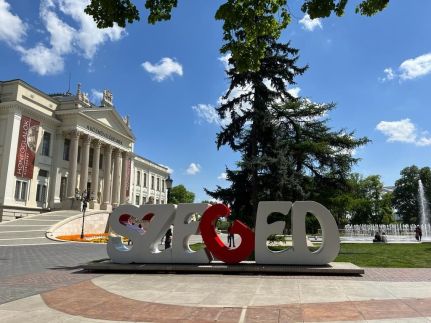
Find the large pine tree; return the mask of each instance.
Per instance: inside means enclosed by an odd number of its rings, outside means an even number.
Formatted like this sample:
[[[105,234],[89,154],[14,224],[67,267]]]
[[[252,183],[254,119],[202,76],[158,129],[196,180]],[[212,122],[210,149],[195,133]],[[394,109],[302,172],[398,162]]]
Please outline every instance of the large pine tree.
[[[296,66],[298,50],[291,48],[289,44],[281,44],[269,36],[263,39],[267,45],[265,55],[261,62],[259,70],[242,72],[231,57],[230,68],[227,73],[231,83],[222,103],[217,109],[220,117],[231,120],[217,135],[217,148],[228,144],[232,150],[242,155],[237,170],[226,170],[228,180],[232,182],[229,188],[218,187],[215,191],[206,191],[209,195],[230,205],[234,216],[254,226],[259,200],[298,200],[309,198],[320,200],[319,191],[327,189],[341,189],[356,159],[351,156],[351,150],[367,142],[367,138],[355,139],[354,134],[343,131],[331,131],[324,116],[335,106],[313,103],[308,100],[293,97],[288,91],[288,86],[294,84],[294,78],[305,72],[306,68]]]

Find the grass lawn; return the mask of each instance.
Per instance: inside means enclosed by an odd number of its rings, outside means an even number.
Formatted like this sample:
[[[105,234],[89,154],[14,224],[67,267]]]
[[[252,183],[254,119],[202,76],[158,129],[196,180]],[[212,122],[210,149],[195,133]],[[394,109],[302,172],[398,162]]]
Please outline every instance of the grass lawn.
[[[350,262],[361,267],[405,268],[431,268],[431,243],[411,244],[383,244],[373,243],[359,244],[341,244],[341,249],[339,254],[335,261],[338,262]],[[203,248],[203,244],[195,244],[190,246],[192,250],[197,250]],[[274,250],[280,250],[280,247],[270,247]]]
[[[341,249],[339,254],[335,261],[342,262],[350,262],[361,267],[374,267],[397,268],[431,268],[431,243],[409,244],[390,244],[371,243],[367,244],[341,244]]]

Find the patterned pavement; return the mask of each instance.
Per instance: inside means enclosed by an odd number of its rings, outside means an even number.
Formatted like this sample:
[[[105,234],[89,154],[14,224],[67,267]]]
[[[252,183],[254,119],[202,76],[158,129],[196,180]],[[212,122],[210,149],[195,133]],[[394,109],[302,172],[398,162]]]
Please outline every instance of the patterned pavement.
[[[245,275],[184,275],[162,274],[94,274],[80,271],[80,264],[107,257],[105,245],[69,243],[39,243],[37,237],[53,223],[40,218],[24,222],[0,225],[0,321],[5,323],[22,322],[183,322],[363,322],[384,323],[431,322],[431,269],[399,269],[365,268],[364,276],[303,276],[299,275],[273,276]],[[7,239],[11,245],[3,244]],[[28,239],[30,244],[21,243]]]

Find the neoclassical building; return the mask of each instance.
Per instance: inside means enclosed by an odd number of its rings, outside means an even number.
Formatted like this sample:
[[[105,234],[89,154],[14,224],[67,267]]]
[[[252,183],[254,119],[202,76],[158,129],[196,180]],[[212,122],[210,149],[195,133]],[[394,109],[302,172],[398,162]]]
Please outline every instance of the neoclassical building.
[[[0,81],[0,221],[53,210],[79,208],[80,204],[79,198],[86,193],[90,198],[89,208],[110,211],[120,204],[129,203],[139,205],[147,203],[167,203],[167,193],[166,180],[169,176],[167,168],[135,154],[134,149],[135,136],[132,131],[127,117],[123,118],[116,111],[111,93],[105,89],[100,106],[94,105],[82,91],[79,84],[75,95],[71,93],[57,94],[47,94],[21,80]]]

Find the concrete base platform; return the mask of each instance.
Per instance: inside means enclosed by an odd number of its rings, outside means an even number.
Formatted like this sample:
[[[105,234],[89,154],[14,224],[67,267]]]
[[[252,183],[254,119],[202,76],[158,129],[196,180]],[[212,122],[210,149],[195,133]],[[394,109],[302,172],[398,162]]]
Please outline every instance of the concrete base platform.
[[[364,269],[357,266],[351,263],[338,262],[334,262],[321,266],[314,266],[304,265],[300,266],[290,265],[261,265],[257,264],[253,261],[245,261],[238,264],[231,265],[214,261],[209,264],[119,264],[113,263],[108,259],[101,259],[103,260],[94,261],[81,266],[85,270],[96,272],[121,272],[158,273],[162,272],[167,273],[201,273],[206,274],[210,273],[225,274],[296,274],[300,275],[304,274],[319,275],[360,275],[364,274]]]

